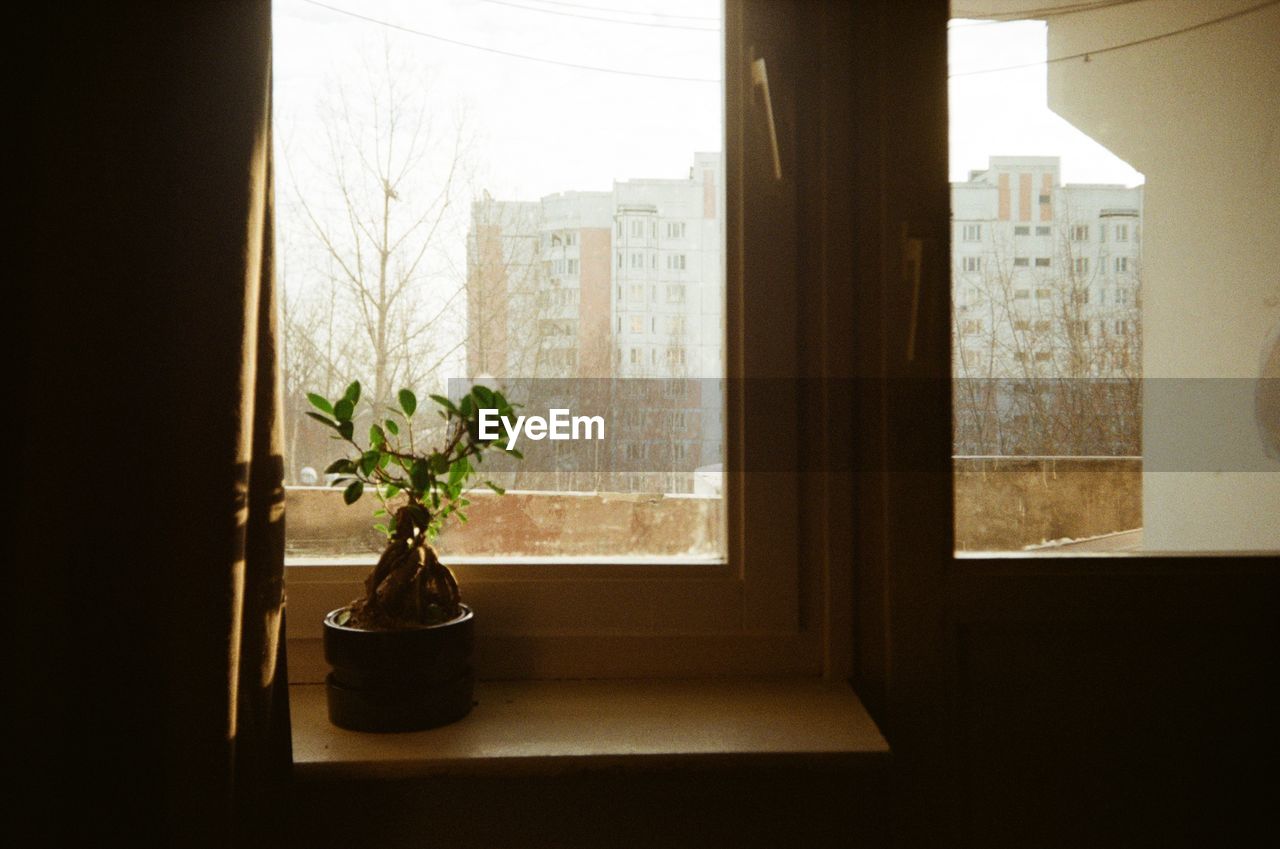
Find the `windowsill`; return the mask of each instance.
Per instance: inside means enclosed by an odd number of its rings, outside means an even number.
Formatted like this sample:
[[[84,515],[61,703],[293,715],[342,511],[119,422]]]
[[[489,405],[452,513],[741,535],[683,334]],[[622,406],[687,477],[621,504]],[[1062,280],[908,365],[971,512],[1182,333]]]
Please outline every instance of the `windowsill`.
[[[889,755],[889,747],[859,700],[846,684],[827,685],[816,679],[721,679],[671,680],[583,680],[478,682],[475,709],[463,721],[431,731],[395,734],[373,734],[345,731],[328,723],[323,685],[303,684],[290,686],[295,774],[299,780],[414,778],[447,775],[555,775],[604,768],[613,772],[679,768],[822,766],[834,770],[863,768],[881,763]]]

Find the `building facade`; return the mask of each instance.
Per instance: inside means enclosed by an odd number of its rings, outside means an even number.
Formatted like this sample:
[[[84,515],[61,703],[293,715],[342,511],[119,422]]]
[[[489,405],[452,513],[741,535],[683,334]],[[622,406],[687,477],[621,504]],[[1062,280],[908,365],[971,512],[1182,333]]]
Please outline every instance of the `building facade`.
[[[1140,428],[1142,187],[1061,183],[1058,157],[991,157],[988,169],[972,172],[968,181],[952,184],[953,236],[953,373],[956,378],[956,454],[1138,454]]]
[[[618,438],[610,441],[610,455],[595,464],[593,475],[559,475],[550,486],[693,492],[696,470],[721,462],[723,440],[724,306],[723,160],[720,153],[695,153],[686,179],[643,178],[615,181],[610,191],[557,193],[532,202],[496,200],[487,194],[473,203],[467,253],[467,368],[469,374],[513,381],[521,378],[601,380],[611,393],[635,393],[635,399],[612,400],[618,411],[611,419]],[[566,469],[579,472],[583,464],[570,457]]]

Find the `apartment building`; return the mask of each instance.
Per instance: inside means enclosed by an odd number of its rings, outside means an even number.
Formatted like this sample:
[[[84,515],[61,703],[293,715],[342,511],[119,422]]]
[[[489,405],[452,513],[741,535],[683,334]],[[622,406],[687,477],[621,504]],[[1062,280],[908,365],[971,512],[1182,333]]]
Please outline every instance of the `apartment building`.
[[[1061,183],[1059,157],[1009,156],[990,158],[988,168],[972,172],[968,180],[951,185],[953,220],[953,372],[957,381],[957,453],[1060,453],[1137,451],[1139,426],[1137,380],[1141,375],[1141,284],[1142,186]],[[1074,420],[1063,421],[1068,409]]]

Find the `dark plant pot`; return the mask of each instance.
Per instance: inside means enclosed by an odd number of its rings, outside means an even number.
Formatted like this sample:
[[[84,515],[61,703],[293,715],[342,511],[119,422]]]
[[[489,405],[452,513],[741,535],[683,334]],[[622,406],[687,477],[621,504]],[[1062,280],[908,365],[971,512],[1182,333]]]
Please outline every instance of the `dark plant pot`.
[[[348,730],[383,732],[423,730],[459,720],[471,711],[474,685],[471,658],[474,635],[474,613],[465,604],[460,617],[438,625],[402,631],[370,631],[336,624],[336,618],[346,607],[329,612],[324,621],[324,654],[332,669],[325,681],[330,722]]]

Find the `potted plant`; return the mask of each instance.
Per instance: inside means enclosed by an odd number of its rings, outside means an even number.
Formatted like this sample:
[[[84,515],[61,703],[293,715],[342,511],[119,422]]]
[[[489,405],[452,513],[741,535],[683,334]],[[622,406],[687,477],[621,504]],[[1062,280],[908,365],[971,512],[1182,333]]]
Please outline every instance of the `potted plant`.
[[[440,561],[432,543],[451,517],[466,522],[467,487],[486,451],[496,448],[521,457],[504,439],[481,439],[478,421],[481,409],[497,410],[500,416],[513,416],[513,406],[498,392],[477,384],[457,402],[440,395],[430,395],[445,426],[436,446],[426,450],[415,442],[414,419],[419,401],[410,389],[402,389],[388,416],[376,416],[368,428],[367,445],[356,439],[355,417],[362,387],[354,381],[340,398],[332,401],[312,392],[306,396],[317,411],[307,414],[335,432],[331,437],[347,444],[347,451],[325,469],[343,489],[344,502],[353,504],[370,491],[380,500],[375,527],[387,537],[386,547],[364,583],[364,596],[327,614],[324,621],[324,652],[333,669],[326,680],[329,715],[335,726],[362,731],[400,731],[430,728],[460,719],[471,710],[474,678],[471,663],[475,613],[462,602],[454,573]],[[484,484],[501,496],[503,489],[487,479]]]

